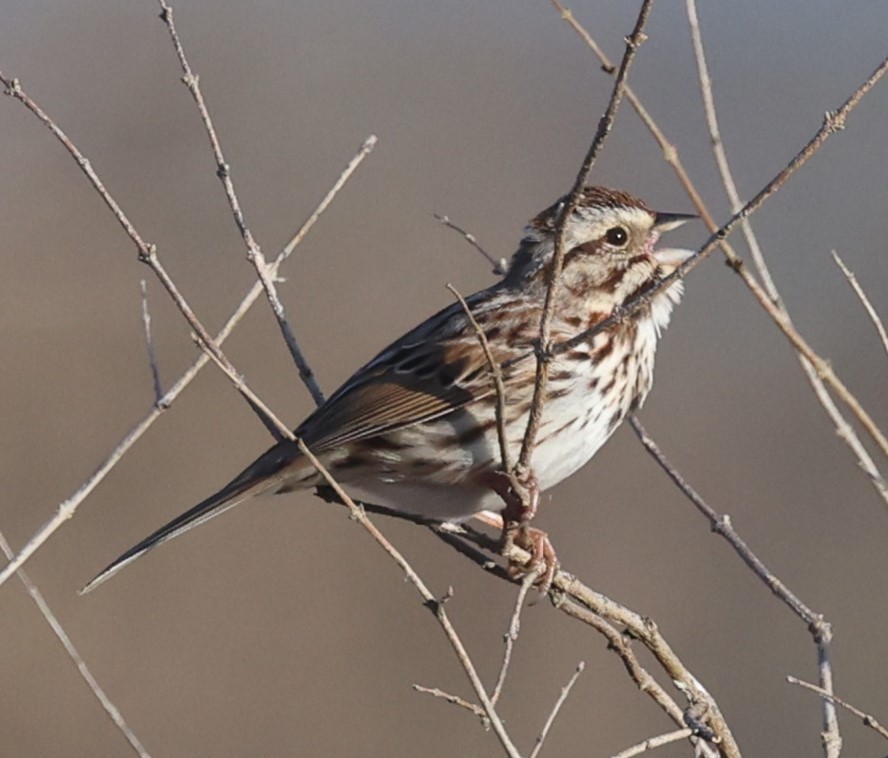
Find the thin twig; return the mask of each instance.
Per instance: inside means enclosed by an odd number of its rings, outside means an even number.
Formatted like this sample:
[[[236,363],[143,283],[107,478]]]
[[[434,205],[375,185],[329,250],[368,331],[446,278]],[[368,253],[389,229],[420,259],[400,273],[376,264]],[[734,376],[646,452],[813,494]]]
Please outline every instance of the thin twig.
[[[441,699],[465,709],[469,711],[481,719],[486,728],[490,729],[490,722],[483,708],[474,703],[472,703],[459,696],[444,691],[438,688],[430,688],[415,683],[412,687],[414,691],[425,694],[428,694],[436,698]]]
[[[520,631],[520,618],[528,592],[538,578],[538,574],[530,571],[521,581],[507,631],[504,635],[504,648],[503,659],[491,698],[492,702],[497,703],[502,693],[510,664],[514,645],[518,638]]]
[[[513,474],[510,460],[506,430],[506,414],[505,410],[506,394],[501,369],[494,357],[485,333],[474,317],[468,304],[463,297],[449,282],[446,287],[458,300],[473,328],[487,360],[495,386],[496,402],[495,410],[497,431],[503,471],[509,475]]]
[[[616,754],[611,758],[632,758],[647,751],[688,738],[693,734],[693,730],[688,728],[684,728],[647,739]]]
[[[718,123],[708,66],[706,60],[696,9],[696,0],[686,0],[686,6],[695,57],[697,64],[706,120],[710,135],[710,142],[723,183],[730,202],[732,212],[736,213],[743,205],[731,172]],[[748,220],[741,222],[741,229],[747,241],[753,260],[762,279],[762,283],[776,305],[782,306],[778,291],[766,263],[756,237]]]
[[[574,672],[568,682],[562,689],[560,694],[554,705],[552,710],[545,723],[540,734],[536,739],[535,746],[530,755],[530,758],[537,758],[542,749],[546,738],[560,710],[570,693],[574,685],[585,668],[585,663],[581,661],[577,666]]]
[[[823,688],[799,679],[793,676],[787,676],[787,681],[792,684],[797,685],[814,692],[845,709],[862,720],[864,725],[876,731],[884,738],[888,741],[888,730],[877,720],[872,716],[859,709],[832,693],[827,691]]]
[[[246,383],[242,375],[240,375],[229,361],[220,359],[216,351],[194,335],[197,344],[208,356],[228,377],[236,388],[254,409],[260,413],[266,426],[274,429],[278,437],[282,440],[296,441],[293,433],[264,402],[252,390]]]
[[[830,661],[831,626],[822,615],[814,611],[798,598],[758,557],[734,529],[728,514],[718,515],[685,479],[665,455],[634,414],[629,416],[629,422],[647,451],[675,484],[709,522],[711,530],[724,538],[756,576],[806,624],[818,651],[818,666],[821,684],[828,689],[832,687],[832,673]],[[829,736],[829,743],[841,745],[841,740],[834,722],[834,711],[831,717],[824,712],[824,727]]]
[[[140,279],[140,286],[142,309],[142,316],[146,342],[146,346],[152,378],[152,382],[154,391],[155,402],[160,402],[164,395],[160,378],[157,357],[151,329],[151,318],[148,303],[146,280]]]
[[[446,216],[435,213],[433,215],[435,219],[448,228],[458,233],[478,252],[492,265],[492,273],[498,276],[504,276],[508,271],[508,261],[504,258],[496,259],[483,248],[478,242],[475,236],[454,223]]]
[[[809,361],[797,353],[800,362],[815,395],[836,428],[838,434],[858,460],[861,467],[869,477],[877,492],[888,505],[888,484],[864,447],[855,431],[842,415],[817,372]],[[710,231],[714,232],[719,228],[686,170],[674,143],[670,142],[628,83],[624,94],[662,150],[664,159],[670,165]],[[580,36],[600,60],[603,71],[613,75],[615,68],[602,49],[583,26],[578,23],[572,13],[557,0],[551,0],[564,19]],[[750,226],[744,225],[744,231],[748,233],[751,240],[750,245],[756,265],[764,266],[764,259],[760,256],[756,261],[757,242]],[[719,243],[728,259],[739,258],[726,239]],[[773,303],[780,303],[779,293],[775,290],[766,289]],[[766,268],[760,268],[766,287],[770,276]],[[739,203],[733,210],[739,209]]]
[[[599,122],[597,130],[572,187],[561,208],[555,226],[555,240],[553,257],[547,273],[547,291],[540,323],[539,341],[536,353],[536,377],[529,415],[518,463],[521,474],[529,472],[534,448],[541,420],[545,395],[548,383],[548,371],[552,352],[551,327],[560,285],[560,276],[565,255],[566,232],[569,220],[577,206],[599,152],[611,130],[618,109],[623,97],[626,79],[638,49],[645,39],[644,30],[653,0],[643,0],[633,31],[626,39],[626,48],[614,84],[607,108]]]
[[[0,585],[6,582],[76,511],[79,506],[131,448],[192,381],[209,360],[205,354],[201,354],[155,405],[122,439],[89,477],[74,493],[59,504],[54,515],[39,528],[11,561],[0,570]],[[371,135],[361,146],[320,203],[277,257],[271,267],[271,275],[276,275],[280,266],[294,251],[376,144],[376,137]],[[24,91],[17,80],[5,78],[0,71],[0,81],[10,93],[34,114],[66,148],[90,180],[96,175],[89,163],[76,148],[72,151],[67,147],[72,144],[61,130]],[[214,340],[219,346],[225,341],[263,291],[260,283],[256,282]],[[116,202],[107,194],[102,196],[114,215],[129,234],[129,221],[116,208]]]
[[[861,302],[872,322],[876,330],[886,354],[888,354],[888,333],[878,313],[867,296],[855,274],[847,267],[842,259],[836,251],[832,249],[831,253],[837,265],[841,270]]]
[[[16,573],[52,630],[77,668],[80,675],[109,717],[137,755],[141,758],[150,758],[149,754],[128,724],[118,709],[101,687],[58,619],[49,606],[41,592],[23,569],[19,569]],[[14,554],[4,535],[0,531],[0,548],[8,560],[12,559]]]
[[[233,217],[247,249],[247,257],[255,269],[278,323],[279,327],[303,382],[317,405],[322,405],[324,397],[311,368],[298,344],[294,333],[288,321],[285,308],[278,294],[270,267],[261,249],[248,226],[233,183],[230,166],[227,162],[200,87],[199,78],[192,70],[175,26],[172,7],[164,0],[159,0],[162,11],[160,15],[168,30],[183,73],[182,81],[188,89],[197,107],[211,146],[217,170],[217,175],[222,183]]]

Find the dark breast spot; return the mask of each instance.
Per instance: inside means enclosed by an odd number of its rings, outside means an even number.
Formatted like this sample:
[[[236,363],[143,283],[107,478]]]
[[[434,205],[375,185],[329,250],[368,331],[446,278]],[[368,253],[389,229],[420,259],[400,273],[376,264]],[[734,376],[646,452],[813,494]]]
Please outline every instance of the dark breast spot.
[[[594,349],[592,356],[595,360],[600,362],[612,353],[614,348],[614,339],[611,337],[607,337],[600,346]]]

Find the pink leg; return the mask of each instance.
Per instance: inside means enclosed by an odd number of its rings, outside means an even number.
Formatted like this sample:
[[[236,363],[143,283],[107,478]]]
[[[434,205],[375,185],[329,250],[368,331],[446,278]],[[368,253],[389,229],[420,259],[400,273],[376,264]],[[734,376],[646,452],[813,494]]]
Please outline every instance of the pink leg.
[[[501,517],[487,513],[483,517],[479,514],[480,520],[502,529],[502,544],[504,549],[513,544],[531,553],[531,560],[526,564],[522,565],[512,562],[509,566],[509,574],[516,578],[544,567],[539,583],[539,590],[543,595],[548,592],[555,574],[559,566],[558,559],[547,533],[529,525],[538,510],[540,493],[537,479],[532,473],[518,483],[524,492],[517,492],[509,476],[502,472],[491,472],[485,475],[484,484],[492,489],[503,499],[505,506]]]

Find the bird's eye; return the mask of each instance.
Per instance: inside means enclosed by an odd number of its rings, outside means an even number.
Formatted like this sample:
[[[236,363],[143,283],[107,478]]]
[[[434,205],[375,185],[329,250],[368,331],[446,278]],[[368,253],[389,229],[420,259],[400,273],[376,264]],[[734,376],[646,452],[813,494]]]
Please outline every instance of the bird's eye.
[[[606,241],[610,244],[617,247],[622,247],[628,240],[628,233],[624,227],[619,226],[608,229],[605,235]]]

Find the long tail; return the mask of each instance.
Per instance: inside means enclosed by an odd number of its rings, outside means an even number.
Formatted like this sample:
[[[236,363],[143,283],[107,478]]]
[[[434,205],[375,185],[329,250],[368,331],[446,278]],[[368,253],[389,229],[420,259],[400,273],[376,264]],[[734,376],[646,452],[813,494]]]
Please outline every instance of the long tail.
[[[86,594],[156,546],[176,537],[239,504],[250,497],[278,488],[283,480],[282,471],[290,466],[300,454],[289,449],[290,443],[284,442],[270,449],[222,489],[163,526],[119,556],[81,589],[79,594]]]

